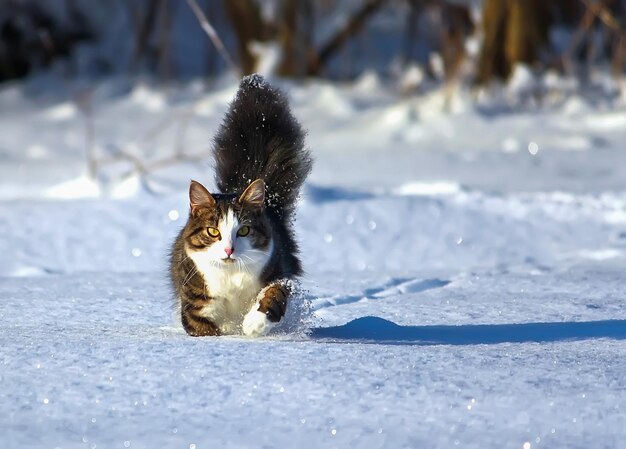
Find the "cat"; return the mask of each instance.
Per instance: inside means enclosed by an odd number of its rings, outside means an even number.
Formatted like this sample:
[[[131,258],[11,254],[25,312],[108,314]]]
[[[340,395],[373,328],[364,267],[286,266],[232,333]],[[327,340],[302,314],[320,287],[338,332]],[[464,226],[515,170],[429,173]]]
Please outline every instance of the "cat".
[[[293,232],[293,216],[300,189],[312,166],[312,158],[305,146],[305,133],[291,112],[284,94],[258,74],[244,77],[214,140],[213,151],[216,163],[216,186],[221,193],[211,193],[199,182],[191,181],[189,192],[190,209],[188,221],[175,240],[170,256],[170,275],[180,309],[180,318],[185,331],[192,336],[212,336],[234,334],[264,336],[284,317],[289,299],[293,293],[290,281],[303,273]]]

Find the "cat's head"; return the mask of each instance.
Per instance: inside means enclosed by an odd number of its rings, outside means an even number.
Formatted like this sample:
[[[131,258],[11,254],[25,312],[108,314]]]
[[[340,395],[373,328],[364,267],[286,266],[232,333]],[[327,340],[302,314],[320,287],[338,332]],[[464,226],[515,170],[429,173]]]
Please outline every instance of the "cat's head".
[[[265,183],[258,179],[250,184],[240,195],[222,194],[212,194],[200,183],[192,181],[189,189],[190,209],[189,219],[183,233],[187,255],[193,260],[201,271],[214,267],[230,270],[238,270],[259,274],[270,258],[272,250],[271,228],[264,213],[265,193]]]

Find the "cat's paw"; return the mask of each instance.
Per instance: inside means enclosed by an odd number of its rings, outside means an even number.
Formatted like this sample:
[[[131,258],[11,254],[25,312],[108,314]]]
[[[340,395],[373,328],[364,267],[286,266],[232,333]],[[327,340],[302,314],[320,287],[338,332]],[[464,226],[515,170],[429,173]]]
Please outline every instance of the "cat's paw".
[[[275,283],[267,286],[261,290],[257,296],[257,300],[252,308],[244,318],[242,327],[244,335],[251,336],[260,336],[267,335],[272,328],[277,324],[285,314],[287,305],[287,299],[289,292],[288,287],[279,283]]]
[[[270,321],[267,314],[258,310],[258,304],[256,304],[251,311],[246,314],[244,318],[242,328],[244,335],[254,337],[267,335],[269,331],[278,323]]]
[[[258,310],[266,314],[267,317],[270,321],[275,323],[279,322],[286,312],[287,305],[288,289],[282,285],[277,283],[266,286],[258,295],[257,298],[259,305]]]

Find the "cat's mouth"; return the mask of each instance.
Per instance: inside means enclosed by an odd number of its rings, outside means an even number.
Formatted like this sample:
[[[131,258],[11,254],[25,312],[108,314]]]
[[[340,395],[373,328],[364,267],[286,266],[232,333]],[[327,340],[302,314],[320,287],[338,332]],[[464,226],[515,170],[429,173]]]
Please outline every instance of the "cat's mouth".
[[[229,257],[227,258],[225,258],[221,259],[222,262],[228,264],[234,263],[236,259]]]

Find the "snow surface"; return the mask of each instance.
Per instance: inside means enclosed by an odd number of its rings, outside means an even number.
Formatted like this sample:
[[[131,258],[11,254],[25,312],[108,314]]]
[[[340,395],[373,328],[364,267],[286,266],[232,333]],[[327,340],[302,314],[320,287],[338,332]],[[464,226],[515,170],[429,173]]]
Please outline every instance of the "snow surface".
[[[309,144],[317,161],[299,207],[297,230],[306,271],[300,295],[281,331],[269,338],[189,338],[175,322],[172,298],[166,275],[167,251],[187,213],[186,188],[191,177],[213,185],[207,147],[237,83],[225,78],[209,89],[197,82],[168,89],[110,80],[92,90],[96,150],[101,157],[120,147],[149,161],[171,155],[181,144],[189,154],[207,154],[202,162],[174,164],[139,180],[125,161],[104,166],[96,182],[86,176],[84,120],[68,93],[42,94],[29,84],[14,84],[0,92],[0,448],[313,447],[620,448],[626,440],[626,313],[623,282],[626,259],[626,103],[623,97],[596,103],[574,93],[548,107],[509,107],[495,100],[487,106],[459,91],[452,110],[443,114],[443,92],[401,99],[370,75],[350,85],[284,83],[298,117],[309,130]]]

